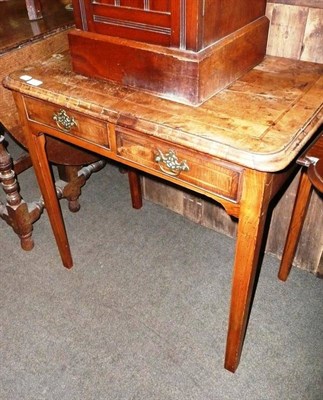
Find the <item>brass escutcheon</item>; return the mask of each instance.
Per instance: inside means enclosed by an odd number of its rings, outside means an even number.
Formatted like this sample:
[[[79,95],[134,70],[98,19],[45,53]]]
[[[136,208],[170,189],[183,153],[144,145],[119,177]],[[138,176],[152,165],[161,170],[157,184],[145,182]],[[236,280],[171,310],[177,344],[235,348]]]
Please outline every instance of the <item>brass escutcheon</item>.
[[[75,118],[73,117],[68,116],[68,115],[65,110],[61,109],[56,113],[54,113],[52,118],[56,123],[59,128],[66,131],[70,131],[72,127],[77,126],[77,124]]]
[[[190,169],[186,161],[187,160],[179,161],[177,156],[174,150],[170,150],[165,154],[159,149],[157,149],[157,155],[155,156],[155,160],[158,164],[161,171],[168,175],[173,176],[177,176],[183,171],[189,171]]]

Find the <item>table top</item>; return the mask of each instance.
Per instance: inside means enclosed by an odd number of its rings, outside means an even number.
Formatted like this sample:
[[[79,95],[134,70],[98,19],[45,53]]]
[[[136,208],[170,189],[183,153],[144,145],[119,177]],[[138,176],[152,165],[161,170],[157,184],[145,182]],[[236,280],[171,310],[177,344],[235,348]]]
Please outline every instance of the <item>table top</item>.
[[[72,72],[69,53],[54,55],[48,60],[12,73],[4,81],[5,87],[33,97],[54,103],[62,107],[81,112],[100,119],[126,127],[230,161],[256,170],[274,172],[284,169],[299,153],[323,122],[323,65],[282,58],[267,56],[262,63],[200,106],[195,107],[160,98],[148,93],[109,82],[85,77]],[[37,87],[33,81],[21,79],[24,74],[41,82]]]

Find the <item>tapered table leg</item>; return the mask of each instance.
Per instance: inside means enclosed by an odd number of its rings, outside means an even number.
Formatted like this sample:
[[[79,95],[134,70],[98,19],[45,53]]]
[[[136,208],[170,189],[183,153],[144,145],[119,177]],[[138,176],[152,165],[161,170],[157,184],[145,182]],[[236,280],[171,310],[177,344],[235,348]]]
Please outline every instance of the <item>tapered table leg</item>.
[[[67,268],[72,268],[73,263],[67,236],[61,211],[50,169],[45,149],[45,136],[41,134],[37,136],[29,133],[28,136],[28,148],[33,164],[34,169],[42,195],[43,195],[45,205],[57,244],[63,264]]]
[[[255,288],[255,277],[258,266],[260,249],[262,244],[263,234],[270,194],[270,185],[267,174],[249,170],[244,174],[244,180],[243,191],[240,206],[240,214],[238,228],[233,276],[229,321],[226,350],[225,363],[225,368],[234,373],[239,363],[253,296]]]
[[[130,189],[132,204],[133,208],[138,209],[142,208],[142,196],[141,185],[140,176],[137,171],[130,168],[127,172],[128,172],[128,177]]]
[[[290,223],[288,231],[285,245],[278,275],[278,278],[283,281],[286,281],[291,269],[292,263],[296,252],[297,246],[301,233],[306,214],[310,200],[311,194],[312,185],[307,173],[307,169],[303,168],[301,171],[300,179]]]
[[[26,116],[24,102],[22,97],[19,93],[14,93],[15,102],[19,112],[20,120],[27,142],[28,149],[32,162],[34,170],[43,199],[59,251],[63,264],[67,268],[71,268],[73,264],[70,248],[61,211],[57,195],[45,148],[46,141],[44,133],[32,132],[32,131]]]

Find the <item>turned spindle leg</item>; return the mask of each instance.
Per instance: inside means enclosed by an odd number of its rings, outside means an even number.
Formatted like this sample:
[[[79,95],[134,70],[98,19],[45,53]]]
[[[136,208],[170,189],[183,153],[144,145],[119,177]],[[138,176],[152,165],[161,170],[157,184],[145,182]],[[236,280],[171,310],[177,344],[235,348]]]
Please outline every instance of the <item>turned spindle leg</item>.
[[[78,172],[81,168],[81,166],[72,166],[58,165],[57,167],[60,179],[66,182],[67,182],[75,188],[74,190],[70,190],[67,197],[66,195],[66,197],[68,201],[68,206],[70,211],[72,212],[76,212],[80,210],[79,195],[80,197],[81,191],[81,186],[77,187],[72,183],[77,181],[78,177]]]
[[[12,227],[19,237],[21,242],[21,247],[25,250],[30,250],[35,246],[32,238],[33,223],[33,219],[28,209],[28,206],[19,193],[19,187],[13,167],[12,160],[3,143],[4,141],[4,136],[0,135],[0,181],[6,196],[6,204],[0,206],[0,216]],[[39,209],[38,217],[41,212]]]

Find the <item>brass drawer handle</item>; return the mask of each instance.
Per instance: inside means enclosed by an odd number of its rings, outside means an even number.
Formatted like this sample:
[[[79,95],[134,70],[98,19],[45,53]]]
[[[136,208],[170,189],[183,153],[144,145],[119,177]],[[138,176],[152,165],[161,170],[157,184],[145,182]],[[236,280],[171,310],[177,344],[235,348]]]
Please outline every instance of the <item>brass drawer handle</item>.
[[[68,115],[65,110],[62,109],[56,113],[54,113],[52,118],[56,123],[58,127],[59,128],[66,131],[70,131],[72,127],[77,126],[77,124],[75,118],[73,117],[68,116]]]
[[[165,154],[159,149],[157,149],[157,155],[155,156],[155,160],[159,165],[160,170],[165,173],[172,176],[177,176],[183,171],[189,171],[189,167],[186,161],[187,160],[179,161],[174,150],[170,150]]]

